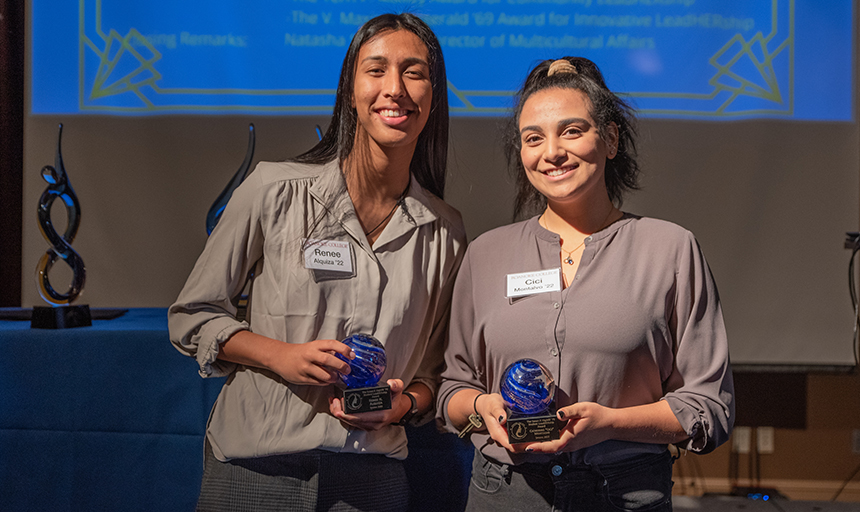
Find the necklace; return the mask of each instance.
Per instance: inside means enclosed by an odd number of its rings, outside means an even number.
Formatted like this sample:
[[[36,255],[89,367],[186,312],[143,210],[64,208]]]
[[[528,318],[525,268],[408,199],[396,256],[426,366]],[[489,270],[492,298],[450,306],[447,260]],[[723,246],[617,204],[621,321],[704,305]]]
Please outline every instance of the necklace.
[[[585,239],[576,247],[572,250],[570,251],[566,251],[562,246],[562,251],[568,253],[568,254],[567,258],[563,260],[566,264],[571,265],[572,265],[576,262],[572,259],[572,253],[574,252],[584,245],[585,241]]]
[[[572,266],[575,262],[571,255],[584,245],[589,236],[586,236],[579,245],[578,245],[572,250],[568,251],[562,246],[561,248],[562,252],[567,252],[567,257],[562,260],[565,263]],[[599,231],[605,227],[606,223],[609,219],[614,211],[614,208],[611,208],[608,214],[601,224],[601,226],[594,232]],[[540,216],[539,222],[545,229],[549,230],[544,220],[544,216]]]
[[[373,229],[364,232],[365,236],[369,236],[373,233],[377,231],[394,213],[398,206],[400,206],[409,190],[410,183],[406,183],[408,184],[400,196],[397,201],[389,212]]]

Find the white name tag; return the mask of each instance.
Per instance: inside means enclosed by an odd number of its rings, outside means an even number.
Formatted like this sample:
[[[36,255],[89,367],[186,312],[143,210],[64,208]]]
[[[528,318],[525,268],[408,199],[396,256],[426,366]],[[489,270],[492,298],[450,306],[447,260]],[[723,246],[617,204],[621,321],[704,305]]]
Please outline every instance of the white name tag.
[[[512,274],[507,274],[507,297],[511,298],[535,294],[561,290],[561,268],[557,268],[549,270]]]
[[[350,247],[349,242],[344,241],[309,239],[305,241],[304,257],[305,263],[305,268],[352,273]]]

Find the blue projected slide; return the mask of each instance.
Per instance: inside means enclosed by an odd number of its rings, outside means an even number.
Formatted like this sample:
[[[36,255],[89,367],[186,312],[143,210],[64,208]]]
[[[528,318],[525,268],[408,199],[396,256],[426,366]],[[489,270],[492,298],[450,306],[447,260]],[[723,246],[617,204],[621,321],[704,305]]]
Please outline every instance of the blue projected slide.
[[[318,114],[331,112],[340,66],[352,35],[364,21],[380,13],[408,10],[421,16],[437,33],[446,57],[452,115],[503,115],[529,69],[540,59],[579,54],[593,60],[603,69],[610,88],[629,97],[642,116],[709,119],[769,118],[852,121],[852,0],[515,0],[297,0],[278,2],[131,0],[32,0],[32,114],[116,114],[123,115],[191,113]]]

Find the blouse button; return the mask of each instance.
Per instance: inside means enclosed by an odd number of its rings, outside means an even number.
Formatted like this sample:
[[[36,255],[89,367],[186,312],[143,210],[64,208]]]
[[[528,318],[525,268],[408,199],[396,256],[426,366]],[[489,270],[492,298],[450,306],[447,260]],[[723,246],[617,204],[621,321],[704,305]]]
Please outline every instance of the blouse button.
[[[556,348],[552,348],[550,352],[553,357],[554,357],[558,355],[558,350]]]
[[[590,242],[592,240],[592,236],[587,236],[585,239],[586,242]]]
[[[561,306],[560,305],[558,302],[555,302],[553,305],[554,308],[557,309]]]

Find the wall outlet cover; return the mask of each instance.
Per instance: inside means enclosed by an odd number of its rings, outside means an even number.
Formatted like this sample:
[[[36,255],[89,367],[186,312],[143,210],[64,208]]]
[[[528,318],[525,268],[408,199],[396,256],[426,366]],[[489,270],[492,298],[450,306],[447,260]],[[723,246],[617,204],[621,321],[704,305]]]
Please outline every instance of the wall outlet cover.
[[[756,432],[756,441],[757,453],[762,454],[772,454],[774,451],[774,427],[757,427]]]
[[[734,428],[732,435],[732,448],[735,453],[744,454],[750,453],[751,437],[751,427],[739,426]]]

